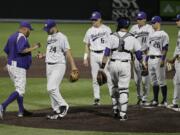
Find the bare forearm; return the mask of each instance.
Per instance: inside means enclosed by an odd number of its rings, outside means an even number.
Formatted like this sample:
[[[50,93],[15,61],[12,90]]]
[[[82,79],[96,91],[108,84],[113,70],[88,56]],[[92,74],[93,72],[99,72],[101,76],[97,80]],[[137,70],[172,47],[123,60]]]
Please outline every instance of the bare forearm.
[[[70,50],[69,49],[66,53],[66,56],[68,60],[70,65],[71,65],[71,69],[76,69],[77,67],[76,66],[73,58]]]

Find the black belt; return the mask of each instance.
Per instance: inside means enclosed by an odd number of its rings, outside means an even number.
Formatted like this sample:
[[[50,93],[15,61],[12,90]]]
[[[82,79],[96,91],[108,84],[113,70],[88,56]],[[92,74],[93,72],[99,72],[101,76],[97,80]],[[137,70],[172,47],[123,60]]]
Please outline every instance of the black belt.
[[[49,62],[46,64],[50,65],[54,65],[58,63],[52,63]]]
[[[111,59],[109,60],[113,62],[118,61],[125,62],[129,62],[129,60],[121,60],[115,59]]]
[[[97,50],[99,51],[91,50],[92,52],[99,53],[103,53],[103,50]]]
[[[149,57],[152,59],[159,58],[163,57],[159,55],[150,55]]]

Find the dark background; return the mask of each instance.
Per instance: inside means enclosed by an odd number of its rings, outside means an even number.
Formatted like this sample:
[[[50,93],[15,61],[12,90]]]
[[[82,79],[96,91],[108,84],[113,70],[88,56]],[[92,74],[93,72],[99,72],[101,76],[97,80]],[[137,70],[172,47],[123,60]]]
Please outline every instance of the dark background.
[[[113,9],[112,4],[113,0],[28,0],[5,0],[0,5],[0,18],[17,18],[22,19],[20,18],[39,19],[45,19],[50,18],[55,19],[76,20],[88,20],[92,12],[96,10],[101,12],[104,20],[113,20],[112,15],[112,11]],[[159,15],[159,0],[114,0],[117,1],[122,1],[124,7],[127,6],[127,1],[134,1],[138,4],[139,8],[139,11],[143,11],[147,12],[148,16],[148,19],[155,15]],[[130,14],[134,13],[135,15],[137,12],[131,11],[132,7],[129,8],[124,10],[129,10]],[[169,20],[169,18],[165,17],[163,17],[164,19]],[[136,18],[133,15],[132,18]]]

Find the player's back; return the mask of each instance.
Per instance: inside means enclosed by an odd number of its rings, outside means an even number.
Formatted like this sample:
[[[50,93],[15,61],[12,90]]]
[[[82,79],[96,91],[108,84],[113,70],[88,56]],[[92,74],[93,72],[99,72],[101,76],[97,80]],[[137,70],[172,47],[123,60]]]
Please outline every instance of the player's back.
[[[140,43],[138,41],[132,34],[125,32],[118,32],[119,36],[122,37],[126,35],[126,34],[130,34],[124,39],[124,46],[123,48],[128,51],[119,52],[118,50],[114,51],[112,55],[112,58],[116,59],[125,60],[131,60],[131,54],[126,52],[129,51],[132,52],[136,51],[141,49]],[[118,48],[119,46],[119,39],[116,35],[112,34],[110,37],[110,42],[109,40],[110,47],[111,49]]]

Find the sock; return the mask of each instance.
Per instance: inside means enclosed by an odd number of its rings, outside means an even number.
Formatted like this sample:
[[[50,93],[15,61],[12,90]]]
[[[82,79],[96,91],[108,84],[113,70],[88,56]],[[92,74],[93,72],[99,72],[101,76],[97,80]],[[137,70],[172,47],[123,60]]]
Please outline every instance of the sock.
[[[3,109],[5,110],[8,105],[16,99],[18,95],[19,95],[17,91],[13,91],[15,92],[11,93],[7,100],[2,103]]]
[[[158,103],[158,98],[159,90],[159,86],[155,86],[157,85],[153,86],[153,91],[154,97],[154,101],[157,101]]]
[[[167,101],[167,86],[165,85],[166,86],[162,86],[161,89],[162,94],[163,98],[163,101]]]
[[[23,100],[23,96],[19,95],[18,94],[17,101],[19,109],[19,112],[23,113],[24,109]]]

